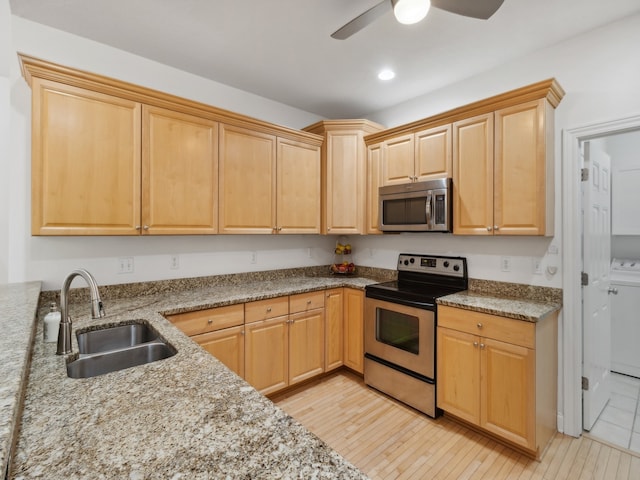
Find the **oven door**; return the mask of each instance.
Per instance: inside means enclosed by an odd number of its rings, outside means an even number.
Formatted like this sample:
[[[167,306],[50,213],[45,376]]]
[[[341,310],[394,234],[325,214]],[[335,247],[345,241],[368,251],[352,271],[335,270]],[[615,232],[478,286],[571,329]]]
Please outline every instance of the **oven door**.
[[[434,379],[435,373],[435,312],[376,299],[365,298],[364,338],[365,352],[390,363],[421,375],[430,379]]]

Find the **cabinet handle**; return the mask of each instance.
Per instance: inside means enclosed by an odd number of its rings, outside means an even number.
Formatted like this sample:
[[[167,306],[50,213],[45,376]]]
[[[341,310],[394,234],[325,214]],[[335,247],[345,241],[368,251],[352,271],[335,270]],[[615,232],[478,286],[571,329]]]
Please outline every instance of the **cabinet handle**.
[[[485,344],[484,343],[480,343],[480,349],[484,349],[485,348]]]
[[[477,328],[480,329],[482,329],[483,328],[483,324],[479,322],[477,324]]]
[[[476,341],[474,341],[473,344],[474,347],[478,347],[478,342]]]
[[[492,231],[492,227],[490,226],[488,226],[486,227],[487,231]]]

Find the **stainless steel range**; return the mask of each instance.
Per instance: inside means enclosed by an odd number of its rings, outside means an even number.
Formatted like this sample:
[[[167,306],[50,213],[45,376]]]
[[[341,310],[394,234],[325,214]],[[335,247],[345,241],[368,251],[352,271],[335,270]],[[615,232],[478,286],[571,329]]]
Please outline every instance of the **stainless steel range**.
[[[433,417],[440,413],[436,407],[436,352],[437,298],[467,289],[468,279],[466,258],[403,253],[398,256],[398,280],[366,286],[365,298],[364,339],[365,354],[364,375],[365,383]]]

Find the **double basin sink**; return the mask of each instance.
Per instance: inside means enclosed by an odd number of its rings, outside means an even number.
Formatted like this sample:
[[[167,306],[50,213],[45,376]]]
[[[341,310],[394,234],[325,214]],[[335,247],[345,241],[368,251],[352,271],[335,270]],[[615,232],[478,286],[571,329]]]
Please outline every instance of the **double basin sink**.
[[[154,328],[143,320],[139,322],[131,323],[77,332],[76,336],[79,350],[78,358],[67,363],[67,375],[72,378],[88,378],[152,362],[170,357],[177,353],[176,349],[164,340]]]

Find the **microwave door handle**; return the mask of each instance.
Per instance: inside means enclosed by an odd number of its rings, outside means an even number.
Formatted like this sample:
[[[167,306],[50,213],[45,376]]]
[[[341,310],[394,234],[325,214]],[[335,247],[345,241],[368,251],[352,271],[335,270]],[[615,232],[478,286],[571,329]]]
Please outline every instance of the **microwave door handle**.
[[[431,221],[432,215],[432,196],[430,193],[427,197],[426,205],[425,210],[426,208],[426,221],[427,225],[431,230],[432,226],[432,219]]]

